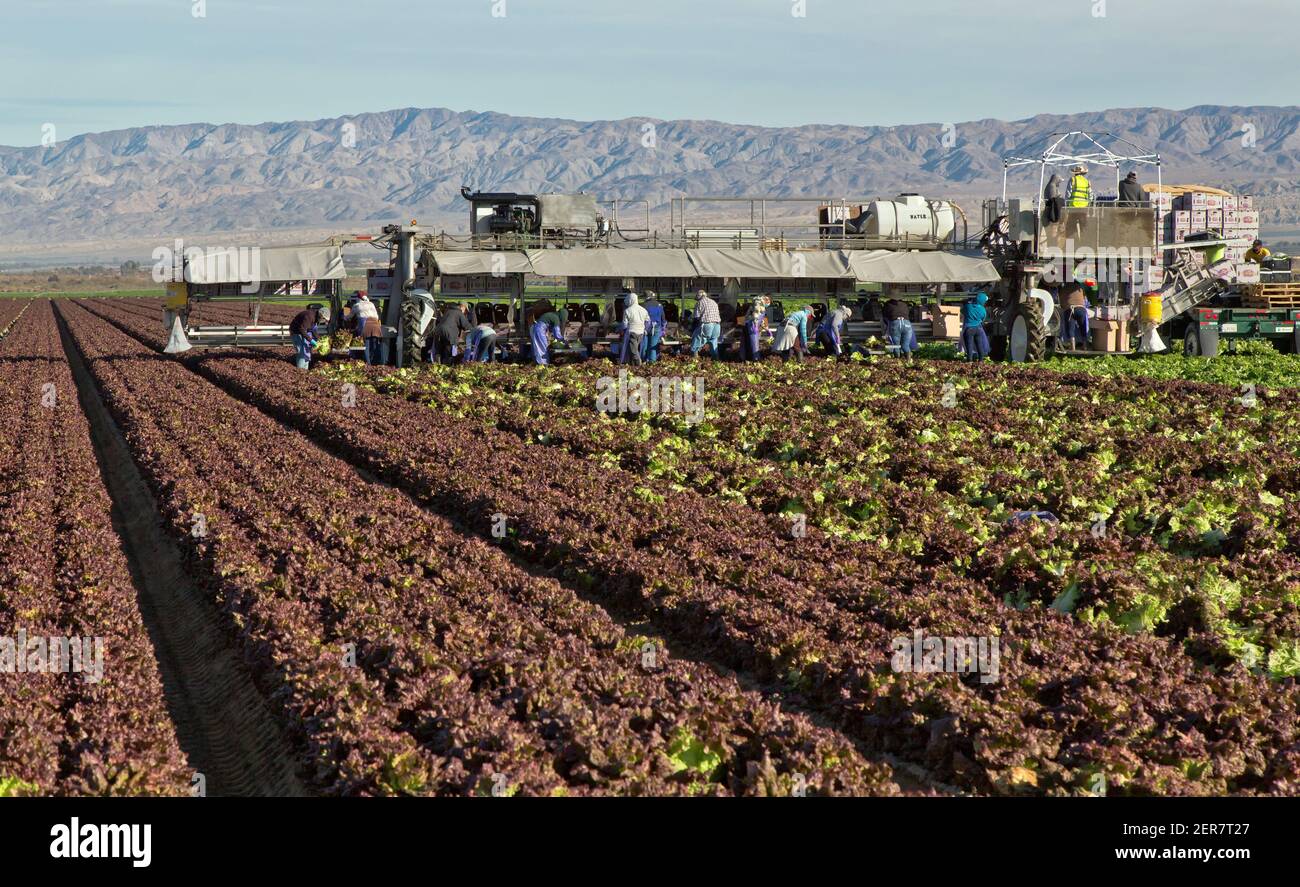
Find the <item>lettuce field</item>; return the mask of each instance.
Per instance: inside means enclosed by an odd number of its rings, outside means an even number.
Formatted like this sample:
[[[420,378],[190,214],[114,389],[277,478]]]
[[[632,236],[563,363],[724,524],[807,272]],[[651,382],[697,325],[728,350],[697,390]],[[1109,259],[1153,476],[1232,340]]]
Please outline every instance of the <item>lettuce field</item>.
[[[699,410],[604,408],[597,392],[642,384],[605,360],[549,368],[494,364],[391,370],[338,360],[301,373],[281,350],[220,350],[165,356],[159,301],[119,299],[0,303],[0,458],[0,636],[100,638],[103,676],[4,667],[0,794],[642,795],[1300,795],[1300,371],[1291,356],[1252,353],[1218,359],[1062,360],[1030,368],[935,359],[726,363],[668,358],[636,374],[688,394]]]

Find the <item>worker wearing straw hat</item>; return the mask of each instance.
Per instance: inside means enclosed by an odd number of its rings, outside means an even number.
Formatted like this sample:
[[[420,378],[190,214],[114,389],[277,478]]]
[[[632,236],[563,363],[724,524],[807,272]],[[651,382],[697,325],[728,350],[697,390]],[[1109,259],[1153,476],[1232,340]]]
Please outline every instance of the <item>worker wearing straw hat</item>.
[[[1072,169],[1072,176],[1069,183],[1069,192],[1068,205],[1072,208],[1089,207],[1092,199],[1091,184],[1087,176],[1087,167],[1081,164],[1077,164]]]

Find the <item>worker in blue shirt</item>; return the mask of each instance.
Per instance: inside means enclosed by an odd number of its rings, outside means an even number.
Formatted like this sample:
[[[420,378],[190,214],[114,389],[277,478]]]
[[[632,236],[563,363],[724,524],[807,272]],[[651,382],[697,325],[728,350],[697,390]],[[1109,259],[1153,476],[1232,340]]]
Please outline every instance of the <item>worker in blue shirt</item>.
[[[644,363],[656,363],[659,356],[659,347],[668,327],[664,309],[654,292],[649,291],[644,307],[649,317],[645,337],[642,343],[642,354]]]
[[[981,361],[989,356],[990,346],[984,326],[987,315],[986,305],[988,298],[986,293],[981,292],[962,304],[960,315],[962,326],[962,347],[968,361]]]
[[[826,315],[817,329],[817,340],[826,349],[828,356],[841,357],[845,355],[842,339],[844,326],[852,315],[852,309],[845,305],[841,305]]]
[[[811,306],[806,306],[798,309],[786,316],[783,330],[775,342],[773,350],[788,360],[792,357],[801,361],[808,348],[807,325],[813,313]]]

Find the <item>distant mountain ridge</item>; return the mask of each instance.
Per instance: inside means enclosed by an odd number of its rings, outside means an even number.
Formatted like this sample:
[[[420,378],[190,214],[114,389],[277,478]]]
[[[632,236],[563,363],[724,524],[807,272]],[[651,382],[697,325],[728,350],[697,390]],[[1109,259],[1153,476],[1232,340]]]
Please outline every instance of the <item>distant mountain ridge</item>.
[[[159,126],[83,135],[48,147],[0,148],[0,241],[11,245],[58,241],[132,241],[311,228],[345,231],[414,218],[452,230],[463,229],[467,216],[460,185],[491,190],[589,191],[601,198],[646,199],[657,212],[679,195],[870,196],[910,191],[973,202],[1000,192],[1003,153],[1055,130],[1107,130],[1163,155],[1166,182],[1195,181],[1243,190],[1260,196],[1266,224],[1300,225],[1300,107],[1199,107],[1180,111],[1140,107],[1066,115],[1041,115],[1025,120],[877,127],[822,125],[776,128],[703,121],[661,121],[644,118],[591,122],[436,109],[404,109],[306,122]]]

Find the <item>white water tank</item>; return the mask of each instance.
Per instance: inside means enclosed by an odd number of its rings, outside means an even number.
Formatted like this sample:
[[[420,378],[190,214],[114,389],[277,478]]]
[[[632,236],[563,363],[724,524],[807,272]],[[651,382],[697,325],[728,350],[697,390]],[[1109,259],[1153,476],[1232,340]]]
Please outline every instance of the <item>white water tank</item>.
[[[950,237],[955,229],[955,214],[952,204],[946,201],[928,200],[921,195],[905,194],[894,200],[884,201],[875,201],[868,205],[868,214],[864,234],[868,237],[891,238],[930,238],[941,241]]]

